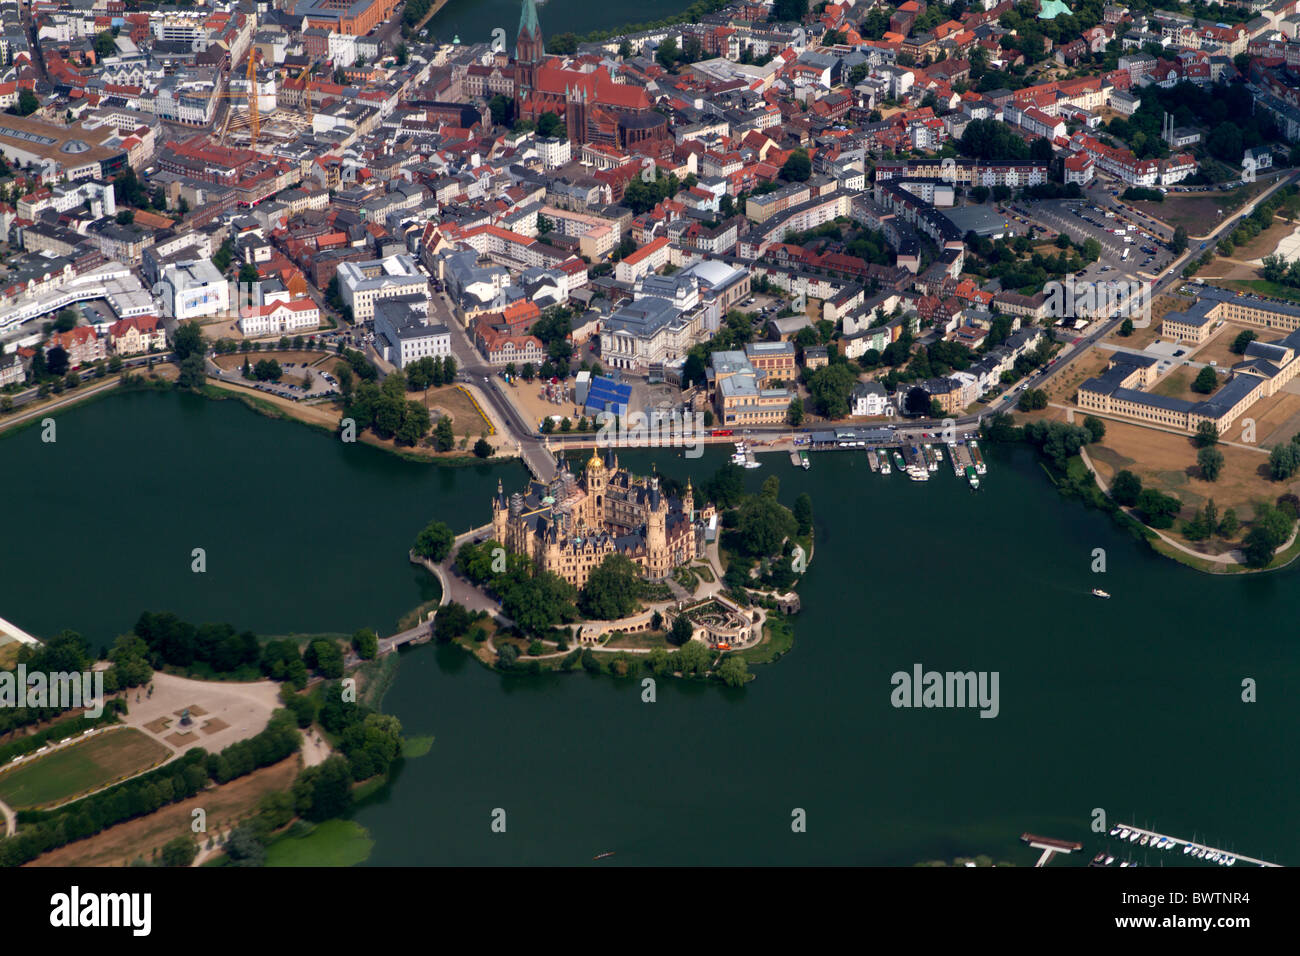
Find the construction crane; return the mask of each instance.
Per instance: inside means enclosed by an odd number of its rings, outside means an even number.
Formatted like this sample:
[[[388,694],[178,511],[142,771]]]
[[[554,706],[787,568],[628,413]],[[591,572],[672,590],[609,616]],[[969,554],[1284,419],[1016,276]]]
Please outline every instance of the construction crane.
[[[256,49],[250,49],[245,74],[248,85],[248,92],[233,92],[229,91],[213,94],[212,99],[246,100],[249,118],[232,121],[234,103],[230,104],[217,141],[224,143],[227,134],[230,129],[248,127],[250,131],[250,146],[256,146],[260,130],[259,97],[257,85],[257,72]]]

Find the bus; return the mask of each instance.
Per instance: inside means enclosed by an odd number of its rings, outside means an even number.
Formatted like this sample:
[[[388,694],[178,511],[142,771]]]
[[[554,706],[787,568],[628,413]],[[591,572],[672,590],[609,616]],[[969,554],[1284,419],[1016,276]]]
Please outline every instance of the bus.
[[[733,434],[733,430],[729,429],[716,429],[711,432],[712,437],[731,437]]]

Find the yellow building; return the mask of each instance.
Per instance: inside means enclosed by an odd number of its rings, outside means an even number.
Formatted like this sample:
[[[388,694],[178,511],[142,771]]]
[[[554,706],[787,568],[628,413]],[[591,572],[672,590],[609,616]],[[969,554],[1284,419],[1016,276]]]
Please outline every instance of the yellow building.
[[[595,450],[579,477],[565,466],[551,483],[532,482],[527,493],[516,493],[507,497],[500,482],[492,506],[493,538],[509,551],[529,556],[541,570],[553,572],[580,589],[585,584],[591,571],[612,554],[623,554],[640,567],[649,580],[668,578],[674,569],[703,554],[703,527],[715,513],[711,505],[697,511],[690,481],[679,499],[662,492],[658,477],[638,477],[620,468],[613,450],[607,450],[604,460]]]

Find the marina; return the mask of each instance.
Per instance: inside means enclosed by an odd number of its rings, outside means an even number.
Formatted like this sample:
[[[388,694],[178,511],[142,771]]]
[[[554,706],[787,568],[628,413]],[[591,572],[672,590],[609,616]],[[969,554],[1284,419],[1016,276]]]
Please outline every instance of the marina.
[[[1168,851],[1181,847],[1181,856],[1232,867],[1238,862],[1266,868],[1279,867],[1277,864],[1216,848],[1203,843],[1167,835],[1131,825],[1118,825],[1109,830],[1109,835],[1120,842],[1156,850]],[[1109,855],[1108,861],[1113,861],[1114,857]]]

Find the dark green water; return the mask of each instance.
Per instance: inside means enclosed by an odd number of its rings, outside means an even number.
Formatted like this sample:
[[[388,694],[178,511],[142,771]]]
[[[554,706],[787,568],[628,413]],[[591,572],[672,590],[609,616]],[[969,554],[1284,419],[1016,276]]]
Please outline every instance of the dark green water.
[[[544,36],[549,37],[565,33],[583,35],[596,30],[606,30],[633,24],[654,22],[682,11],[690,4],[690,0],[645,0],[635,5],[621,4],[609,7],[593,7],[581,0],[550,0],[538,7],[539,20]],[[429,21],[435,35],[442,40],[450,40],[457,35],[464,44],[491,41],[493,30],[499,28],[505,30],[507,46],[512,52],[518,31],[521,11],[521,0],[452,0]]]
[[[785,501],[807,489],[817,512],[817,554],[804,586],[796,649],[742,690],[666,681],[653,704],[641,703],[639,683],[576,675],[509,679],[483,669],[458,650],[426,646],[407,653],[384,705],[411,733],[437,737],[429,755],[405,763],[392,786],[355,815],[376,839],[371,864],[582,863],[603,850],[617,851],[605,864],[896,863],[983,853],[1029,865],[1036,856],[1016,842],[1023,830],[1099,845],[1087,830],[1092,810],[1285,863],[1300,861],[1292,792],[1297,773],[1296,573],[1211,579],[1149,554],[1101,515],[1060,499],[1026,452],[991,449],[989,474],[977,495],[943,468],[926,484],[872,474],[856,453],[819,454],[806,474],[776,455],[747,477],[755,486],[775,472]],[[339,630],[393,620],[428,593],[403,557],[413,535],[434,514],[458,526],[483,522],[497,475],[523,477],[518,467],[439,470],[398,460],[233,406],[174,396],[116,397],[60,416],[58,449],[42,446],[35,430],[0,439],[0,482],[7,508],[0,614],[39,633],[67,626],[106,636],[127,627],[144,606],[271,631]],[[889,676],[916,663],[930,669],[999,671],[1001,716],[981,720],[975,710],[894,709]],[[623,455],[626,463],[684,477],[686,462],[661,451]],[[189,574],[189,548],[209,546],[209,574]],[[1088,570],[1093,548],[1106,548],[1110,572],[1100,579]],[[1259,703],[1239,702],[1243,677],[1259,681]],[[1181,854],[1133,850],[1134,859],[1182,863]],[[690,463],[697,479],[716,467],[721,455]],[[792,809],[807,811],[807,833],[791,833]],[[507,811],[507,833],[489,829],[494,807]],[[1098,584],[1114,595],[1108,602],[1088,596]],[[129,535],[121,515],[138,516]]]

